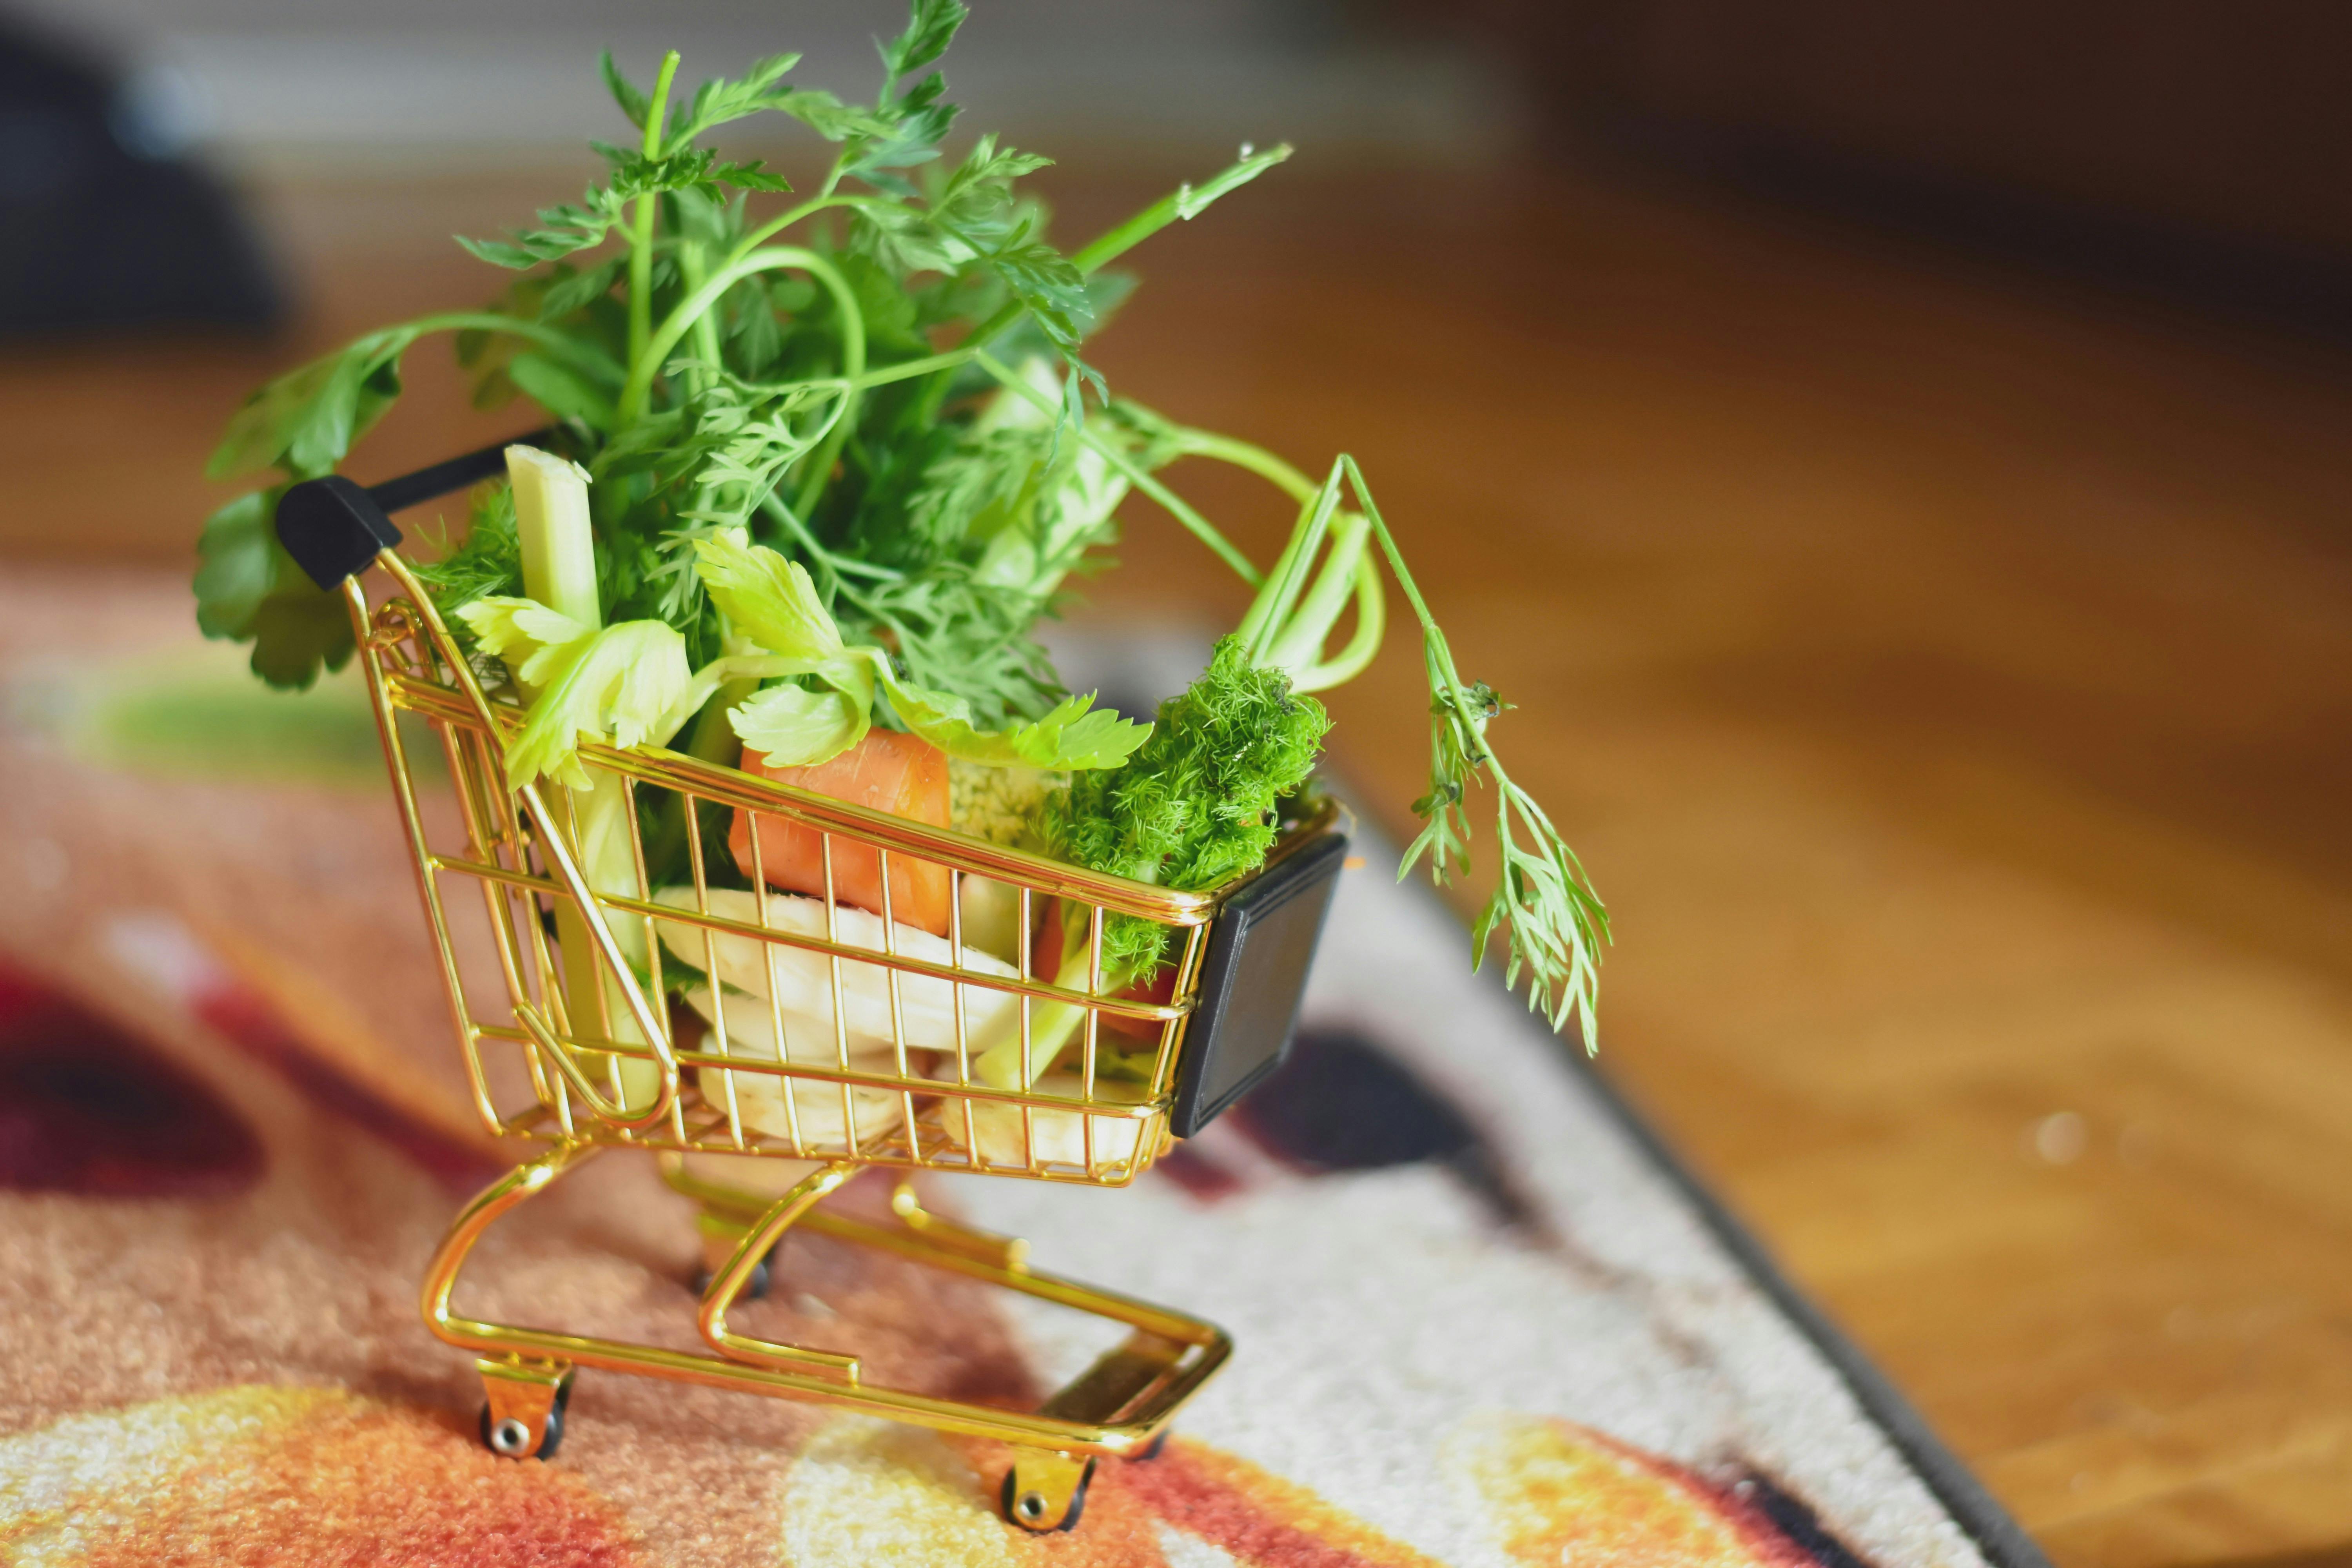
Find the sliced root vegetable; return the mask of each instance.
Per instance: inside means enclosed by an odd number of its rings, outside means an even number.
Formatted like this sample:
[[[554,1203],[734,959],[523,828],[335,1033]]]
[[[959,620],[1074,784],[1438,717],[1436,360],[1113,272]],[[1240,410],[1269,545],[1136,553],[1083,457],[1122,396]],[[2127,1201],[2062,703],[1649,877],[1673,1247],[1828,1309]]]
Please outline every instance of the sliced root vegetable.
[[[752,999],[763,1021],[772,994],[788,1013],[811,1019],[830,1050],[834,1026],[833,961],[824,953],[671,921],[657,921],[663,945],[677,961],[706,970],[715,958],[719,980]],[[897,971],[898,1016],[909,1048],[953,1051],[956,1042],[955,998],[961,994],[967,1041],[975,1040],[1003,1019],[1017,1000],[1011,993]],[[842,1013],[852,1036],[892,1040],[891,970],[879,964],[844,960],[840,966]],[[767,899],[767,929],[820,941],[826,936],[825,905],[819,900],[772,892]],[[884,951],[883,921],[863,910],[835,906],[835,941],[877,953]],[[955,963],[950,942],[901,922],[892,934],[898,954],[944,965]],[[709,889],[709,913],[747,925],[761,924],[758,895],[740,889]],[[960,965],[966,973],[1012,978],[1013,966],[966,946]],[[657,901],[688,910],[696,906],[692,888],[667,888],[656,893]]]
[[[790,1079],[772,1073],[706,1068],[698,1070],[698,1083],[706,1103],[723,1110],[730,1079],[738,1113],[747,1129],[776,1138],[791,1139],[796,1128],[803,1147],[817,1152],[845,1152],[845,1086],[821,1080]],[[786,1013],[784,1052],[780,1057],[771,1007],[763,1001],[730,994],[723,1004],[730,1057],[808,1065],[838,1065],[841,1044],[829,1026],[803,1016]],[[890,1090],[848,1086],[845,1096],[861,1149],[898,1130],[904,1117],[904,1096]],[[887,1040],[851,1035],[847,1065],[853,1069],[879,1074],[895,1072],[896,1054]],[[686,995],[687,1004],[708,1023],[717,1021],[709,988],[698,986]],[[705,1038],[704,1049],[717,1051],[716,1033]]]
[[[703,1097],[711,1107],[725,1107],[725,1079],[734,1080],[738,1113],[747,1131],[788,1142],[793,1139],[796,1115],[800,1150],[815,1156],[849,1152],[845,1129],[843,1086],[756,1072],[702,1068],[697,1076]],[[866,1152],[898,1131],[905,1117],[900,1093],[853,1087],[847,1090],[859,1150]],[[786,1093],[791,1095],[792,1112],[786,1111]]]
[[[875,729],[851,749],[825,763],[801,767],[769,767],[763,753],[746,749],[741,767],[791,785],[941,828],[949,824],[950,782],[947,754],[914,735]],[[825,892],[824,836],[819,830],[772,815],[755,816],[761,869],[770,886],[822,898]],[[888,887],[890,915],[896,921],[944,937],[949,930],[950,872],[946,868],[906,853],[890,855]],[[880,850],[835,836],[831,846],[833,889],[836,901],[878,913],[884,909]],[[755,814],[737,811],[730,831],[729,847],[745,877],[753,876],[752,836]]]
[[[961,1150],[969,1147],[964,1112],[967,1103],[978,1145],[978,1163],[985,1167],[1024,1169],[1035,1164],[1087,1168],[1087,1124],[1092,1125],[1092,1170],[1131,1165],[1136,1160],[1144,1124],[1134,1119],[1055,1109],[1026,1108],[1013,1102],[950,1098],[940,1105],[937,1119],[949,1144]],[[1049,1074],[1035,1082],[1035,1092],[1059,1098],[1082,1099],[1082,1078],[1076,1074]],[[1135,1104],[1145,1097],[1143,1086],[1097,1078],[1096,1101]]]
[[[895,1052],[890,1038],[852,1031],[837,1037],[830,1020],[788,1008],[781,1010],[786,1037],[784,1053],[780,1057],[774,1028],[777,1012],[766,999],[730,990],[725,994],[726,1055],[805,1065],[839,1066],[845,1052],[849,1065],[861,1070],[882,1072],[894,1071]],[[718,1024],[709,985],[698,985],[685,993],[684,1001],[707,1026]],[[719,1054],[719,1037],[716,1027],[706,1027],[698,1047],[709,1054]]]

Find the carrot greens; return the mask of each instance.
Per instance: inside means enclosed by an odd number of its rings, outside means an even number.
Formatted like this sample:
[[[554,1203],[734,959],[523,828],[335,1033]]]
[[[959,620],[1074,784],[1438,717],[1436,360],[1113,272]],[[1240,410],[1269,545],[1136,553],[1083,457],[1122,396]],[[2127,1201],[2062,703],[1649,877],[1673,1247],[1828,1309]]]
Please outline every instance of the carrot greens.
[[[510,234],[458,242],[510,279],[491,303],[375,330],[262,386],[232,417],[208,472],[265,479],[205,522],[194,586],[204,631],[253,644],[254,669],[273,686],[301,687],[350,658],[352,629],[338,600],[315,589],[276,541],[272,513],[287,484],[333,471],[399,398],[405,354],[425,336],[448,336],[480,406],[527,402],[555,423],[555,453],[510,452],[513,482],[478,489],[465,535],[417,569],[476,660],[528,710],[510,770],[566,784],[584,835],[610,841],[624,817],[575,758],[581,741],[671,745],[729,763],[747,745],[781,765],[821,765],[877,728],[912,732],[968,766],[1018,770],[1022,788],[966,794],[1030,802],[1026,838],[1085,865],[1169,886],[1205,887],[1264,859],[1279,801],[1308,776],[1328,721],[1313,695],[1361,674],[1382,643],[1391,579],[1419,627],[1431,703],[1430,785],[1406,862],[1442,881],[1469,869],[1475,790],[1489,786],[1501,879],[1473,931],[1476,954],[1504,934],[1510,974],[1558,1028],[1579,1017],[1588,1047],[1605,911],[1550,820],[1503,767],[1487,732],[1507,704],[1463,678],[1353,458],[1338,458],[1320,482],[1250,443],[1185,426],[1112,393],[1083,356],[1132,284],[1109,266],[1170,224],[1189,221],[1289,157],[1287,146],[1252,149],[1066,254],[1023,183],[1048,161],[985,134],[949,151],[956,110],[939,66],[967,15],[961,0],[912,0],[905,27],[882,45],[879,90],[855,101],[796,81],[789,53],[688,89],[672,52],[642,87],[606,55],[602,76],[631,133],[606,145],[600,179]],[[1140,499],[1160,508],[1257,594],[1198,682],[1147,727],[1066,693],[1034,633]],[[1286,549],[1262,571],[1166,478],[1187,460],[1234,465],[1276,486],[1298,510]],[[793,121],[828,153],[807,188],[712,145],[713,134],[759,118]],[[1126,984],[1160,963],[1160,929],[1113,919],[1102,984]],[[648,836],[653,858],[684,850],[674,823]],[[1024,1082],[1046,1063],[1013,1061],[992,1069]],[[599,884],[623,873],[585,848]]]

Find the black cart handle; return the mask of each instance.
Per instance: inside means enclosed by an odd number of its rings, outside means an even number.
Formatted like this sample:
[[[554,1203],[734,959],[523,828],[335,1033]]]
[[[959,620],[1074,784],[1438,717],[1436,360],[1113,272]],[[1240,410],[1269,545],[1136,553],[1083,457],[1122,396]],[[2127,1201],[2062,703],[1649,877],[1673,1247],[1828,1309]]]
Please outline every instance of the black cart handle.
[[[293,484],[280,498],[275,516],[276,533],[289,553],[320,589],[331,591],[373,563],[381,551],[399,545],[404,537],[388,514],[458,490],[505,470],[505,451],[510,445],[543,445],[558,436],[554,426],[536,430],[372,487],[362,487],[338,474]]]

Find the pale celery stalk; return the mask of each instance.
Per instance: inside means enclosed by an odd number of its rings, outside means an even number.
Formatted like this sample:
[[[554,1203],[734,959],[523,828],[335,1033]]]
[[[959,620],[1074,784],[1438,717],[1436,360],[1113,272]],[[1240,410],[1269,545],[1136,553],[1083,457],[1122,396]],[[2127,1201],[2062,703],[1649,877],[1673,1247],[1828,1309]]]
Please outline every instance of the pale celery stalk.
[[[602,626],[587,475],[579,466],[528,446],[512,446],[505,451],[512,488],[524,588],[528,596],[591,628]],[[627,795],[622,779],[603,770],[592,770],[592,785],[571,795],[583,874],[596,893],[637,895]],[[615,978],[605,975],[600,988],[586,920],[575,904],[565,899],[556,906],[557,938],[566,960],[564,994],[573,1036],[591,1038],[610,1027],[610,1037],[622,1043],[645,1044]],[[621,1099],[632,1108],[653,1100],[658,1089],[657,1069],[650,1060],[618,1058]],[[635,920],[612,922],[615,942],[633,963],[643,965],[645,935]]]
[[[1042,1001],[1030,1006],[1027,1050],[1024,1052],[1019,1012],[1015,1010],[988,1036],[974,1062],[974,1074],[982,1083],[1003,1089],[1025,1089],[1033,1084],[1081,1031],[1090,1009],[1078,1004]],[[1064,954],[1051,983],[1083,994],[1090,991],[1091,962],[1086,936],[1074,931],[1066,940]],[[1106,973],[1098,995],[1116,995],[1132,981],[1129,973]]]
[[[591,628],[602,626],[586,474],[579,466],[528,446],[509,446],[504,453],[512,487],[525,595]]]

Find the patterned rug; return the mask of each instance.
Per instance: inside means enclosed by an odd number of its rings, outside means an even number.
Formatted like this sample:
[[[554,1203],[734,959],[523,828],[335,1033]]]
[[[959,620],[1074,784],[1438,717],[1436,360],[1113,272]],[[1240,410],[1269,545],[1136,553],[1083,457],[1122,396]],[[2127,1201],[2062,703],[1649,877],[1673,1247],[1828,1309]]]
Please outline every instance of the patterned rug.
[[[366,714],[348,682],[293,700],[261,696],[225,650],[198,644],[176,580],[21,572],[0,590],[0,1559],[10,1563],[1245,1564],[1257,1568],[1561,1563],[2041,1568],[2038,1552],[1573,1057],[1465,961],[1461,930],[1373,845],[1342,881],[1294,1058],[1279,1076],[1124,1193],[962,1178],[930,1183],[929,1200],[987,1228],[1029,1237],[1041,1267],[1196,1311],[1234,1331],[1240,1350],[1153,1460],[1104,1463],[1076,1531],[1032,1538],[995,1515],[1003,1450],[814,1407],[583,1371],[555,1459],[499,1460],[475,1439],[479,1379],[417,1321],[415,1282],[455,1206],[512,1159],[473,1122]],[[769,1299],[737,1311],[744,1331],[857,1353],[874,1376],[956,1398],[1034,1402],[1103,1348],[1099,1328],[815,1237],[789,1243]],[[694,1350],[692,1215],[640,1157],[599,1159],[485,1244],[460,1309]],[[1114,691],[1147,696],[1181,658],[1140,644],[1121,662],[1074,648]],[[841,1201],[877,1206],[885,1194],[863,1177]]]

